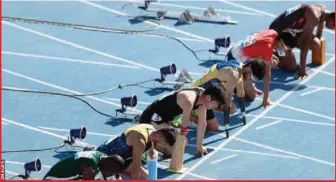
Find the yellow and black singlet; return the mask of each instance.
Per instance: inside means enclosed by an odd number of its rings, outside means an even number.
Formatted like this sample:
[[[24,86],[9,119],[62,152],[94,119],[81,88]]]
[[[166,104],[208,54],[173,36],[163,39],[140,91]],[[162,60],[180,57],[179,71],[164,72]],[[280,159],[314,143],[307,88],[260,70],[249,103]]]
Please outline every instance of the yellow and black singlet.
[[[242,67],[242,63],[241,63],[236,60],[228,60],[230,61],[225,61],[215,64],[210,68],[208,70],[201,78],[193,82],[192,86],[195,87],[201,87],[206,88],[210,86],[212,84],[224,84],[224,87],[226,87],[225,84],[226,80],[220,80],[219,77],[219,71],[224,68],[230,67],[236,70],[241,73]],[[241,80],[241,75],[240,78]]]

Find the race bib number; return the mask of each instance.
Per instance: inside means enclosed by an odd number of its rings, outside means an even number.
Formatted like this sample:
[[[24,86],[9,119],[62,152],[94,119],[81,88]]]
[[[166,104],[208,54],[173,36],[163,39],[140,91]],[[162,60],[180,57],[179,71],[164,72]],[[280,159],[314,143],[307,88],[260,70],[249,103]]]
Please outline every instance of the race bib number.
[[[158,114],[154,113],[151,119],[153,121],[162,121],[162,119]]]
[[[94,154],[96,151],[86,151],[82,152],[78,152],[75,156],[75,159],[84,158],[93,158]]]
[[[301,8],[301,5],[297,5],[297,6],[290,8],[285,11],[285,16],[288,16],[300,8]]]
[[[241,46],[240,44],[241,48],[243,48],[249,46],[255,43],[256,41],[257,33],[253,33],[255,34],[249,35],[242,43],[241,41]]]

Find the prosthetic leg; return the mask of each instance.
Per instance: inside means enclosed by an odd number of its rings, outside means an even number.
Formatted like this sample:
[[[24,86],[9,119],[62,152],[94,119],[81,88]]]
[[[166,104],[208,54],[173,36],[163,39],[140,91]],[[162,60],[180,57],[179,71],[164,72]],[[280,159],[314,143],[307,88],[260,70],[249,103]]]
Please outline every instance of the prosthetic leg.
[[[186,141],[186,136],[182,134],[178,134],[177,138],[176,139],[176,143],[175,143],[170,164],[168,171],[176,173],[183,173],[184,169],[183,168],[183,157],[185,149]]]

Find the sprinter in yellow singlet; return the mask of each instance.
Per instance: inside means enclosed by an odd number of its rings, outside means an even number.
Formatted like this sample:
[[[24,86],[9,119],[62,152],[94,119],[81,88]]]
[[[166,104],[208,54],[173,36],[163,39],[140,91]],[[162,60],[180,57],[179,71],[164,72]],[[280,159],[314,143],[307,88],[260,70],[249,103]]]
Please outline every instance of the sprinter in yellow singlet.
[[[141,157],[143,153],[153,148],[167,156],[171,156],[172,148],[176,141],[177,130],[171,127],[166,127],[159,130],[155,130],[153,126],[149,124],[139,124],[126,129],[118,138],[112,138],[108,140],[98,147],[96,150],[104,153],[109,156],[114,155],[119,155],[124,159],[125,163],[122,174],[126,175],[134,179],[147,179],[148,173],[146,169],[142,167],[142,162]]]
[[[248,61],[244,63],[244,64],[234,59],[229,59],[231,60],[224,61],[214,65],[199,79],[193,82],[193,87],[201,87],[206,88],[212,84],[218,84],[224,87],[226,93],[226,97],[225,104],[221,110],[224,111],[224,122],[226,126],[229,122],[229,116],[231,112],[235,112],[235,104],[231,102],[233,93],[236,87],[237,95],[240,101],[242,116],[245,117],[245,97],[243,81],[243,76],[244,74],[242,70],[244,66],[244,68],[250,68],[252,75],[258,79],[262,79],[265,73],[265,64],[263,61],[255,60]],[[218,122],[215,117],[213,122],[207,122],[212,124],[212,126],[207,126],[212,128],[213,131],[216,127],[218,130]]]

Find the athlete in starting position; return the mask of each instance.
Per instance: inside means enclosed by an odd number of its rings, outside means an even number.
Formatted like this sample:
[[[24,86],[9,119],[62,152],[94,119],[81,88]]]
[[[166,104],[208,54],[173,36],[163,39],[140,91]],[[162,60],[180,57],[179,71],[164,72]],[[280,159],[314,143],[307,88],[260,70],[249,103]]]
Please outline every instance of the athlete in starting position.
[[[251,69],[254,76],[259,79],[263,78],[265,71],[265,62],[256,60],[251,61],[247,61],[244,65],[240,62],[234,59],[224,61],[214,65],[199,79],[193,82],[193,86],[207,88],[211,84],[218,84],[223,86],[226,92],[226,97],[224,109],[224,125],[229,123],[229,114],[235,112],[235,103],[231,102],[233,93],[236,88],[237,95],[240,101],[241,112],[244,118],[245,116],[245,95],[243,81],[243,73],[242,69],[247,67]],[[218,129],[218,124],[217,127],[216,129]]]
[[[177,130],[172,127],[165,127],[158,130],[155,130],[154,126],[147,124],[138,124],[131,127],[124,131],[119,137],[108,140],[98,147],[97,146],[96,150],[104,153],[110,156],[117,155],[121,157],[125,162],[124,166],[121,173],[130,177],[134,179],[147,179],[148,173],[146,169],[142,167],[142,154],[149,150],[153,150],[154,149],[160,152],[166,156],[171,156],[172,148],[176,141]]]
[[[199,88],[195,88],[183,89],[175,92],[165,97],[155,101],[147,107],[140,117],[140,123],[148,123],[153,125],[157,128],[164,127],[162,126],[172,125],[172,121],[178,116],[182,115],[182,124],[181,128],[182,134],[186,135],[189,122],[193,110],[197,110],[198,114],[197,129],[197,149],[199,154],[203,154],[207,152],[203,145],[203,140],[205,131],[207,127],[216,127],[218,124],[215,115],[211,109],[217,108],[221,105],[224,105],[225,95],[225,91],[221,86],[215,85],[210,85],[207,89]]]
[[[283,32],[287,32],[292,34],[295,38],[295,47],[300,48],[300,69],[297,78],[304,78],[306,75],[306,60],[307,54],[309,49],[314,50],[320,49],[321,45],[321,38],[324,26],[325,25],[328,29],[335,30],[335,12],[330,12],[324,5],[316,4],[301,4],[297,6],[289,9],[284,12],[280,15],[271,23],[270,28],[276,30],[280,34]],[[280,61],[279,66],[281,68],[288,71],[296,71],[297,67],[295,59],[294,54],[291,50],[286,51],[286,55],[285,59],[279,58]],[[315,26],[317,29],[315,36],[313,33]]]
[[[100,170],[104,178],[120,173],[124,167],[124,160],[120,156],[114,155],[108,156],[102,152],[96,151],[84,151],[82,152],[78,152],[67,157],[61,160],[54,165],[47,173],[42,180],[46,180],[48,178],[73,178],[78,177],[84,180],[93,180]]]
[[[147,170],[143,168],[141,158],[142,154],[149,150],[153,150],[154,149],[168,156],[171,155],[171,147],[175,144],[177,132],[175,128],[163,128],[159,130],[155,130],[153,126],[148,124],[139,124],[125,130],[118,138],[112,138],[92,151],[88,151],[78,152],[63,159],[53,166],[43,179],[51,178],[71,178],[79,176],[84,180],[93,180],[100,170],[104,178],[119,174],[125,175],[135,179],[146,179],[148,175]]]
[[[270,103],[269,98],[269,92],[271,73],[271,69],[277,66],[278,62],[274,59],[273,52],[273,48],[281,55],[283,55],[285,51],[291,49],[294,43],[292,35],[288,33],[283,33],[279,35],[275,30],[267,30],[255,33],[250,35],[244,40],[240,42],[231,48],[227,55],[227,60],[238,60],[239,62],[243,62],[251,60],[262,60],[265,64],[265,72],[264,76],[256,79],[264,79],[264,95],[263,100],[261,106],[266,108]],[[243,70],[244,74],[244,84],[245,96],[250,100],[254,100],[257,95],[257,90],[253,84],[251,74],[247,74],[251,72],[249,67],[245,67]]]

